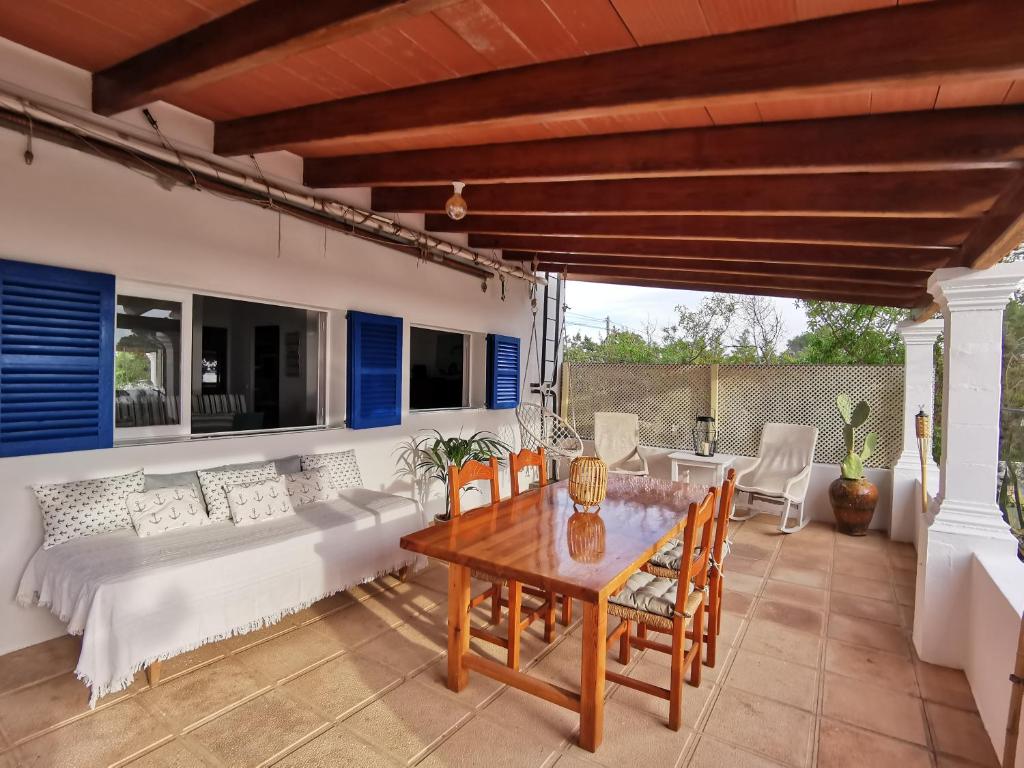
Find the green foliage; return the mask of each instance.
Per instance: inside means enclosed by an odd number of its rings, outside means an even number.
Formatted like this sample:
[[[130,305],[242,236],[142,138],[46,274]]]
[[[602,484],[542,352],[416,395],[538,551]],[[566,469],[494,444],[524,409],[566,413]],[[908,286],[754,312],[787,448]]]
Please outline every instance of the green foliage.
[[[897,324],[910,316],[910,310],[820,301],[799,301],[807,315],[808,331],[790,342],[790,349],[795,351],[800,362],[832,364],[898,364],[903,362],[903,344],[896,330]]]
[[[999,487],[998,502],[1003,518],[1007,523],[1018,542],[1018,558],[1024,561],[1024,507],[1021,500],[1021,491],[1017,463],[1013,461],[1006,461],[1005,470]]]
[[[447,501],[447,475],[449,466],[454,465],[461,468],[470,460],[486,463],[492,457],[498,457],[501,463],[512,450],[510,446],[492,433],[485,431],[479,431],[468,437],[458,436],[445,438],[438,430],[432,430],[432,434],[413,439],[410,444],[415,454],[416,470],[421,474],[445,484]]]
[[[148,383],[150,379],[150,361],[144,354],[136,352],[116,351],[115,356],[114,372],[116,389],[124,389],[142,383]]]
[[[836,399],[837,408],[844,423],[843,431],[846,454],[846,458],[841,465],[841,475],[844,479],[853,480],[861,479],[864,474],[864,463],[873,454],[877,444],[877,435],[872,431],[865,436],[861,451],[856,450],[855,431],[866,422],[870,413],[870,409],[867,403],[862,400],[854,407],[848,395],[842,392]]]

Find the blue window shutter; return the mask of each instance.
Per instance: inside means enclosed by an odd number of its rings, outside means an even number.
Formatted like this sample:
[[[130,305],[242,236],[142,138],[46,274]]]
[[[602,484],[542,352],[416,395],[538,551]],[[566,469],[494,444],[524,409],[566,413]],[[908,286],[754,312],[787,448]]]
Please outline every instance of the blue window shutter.
[[[0,457],[103,448],[113,444],[114,276],[12,261],[0,260]]]
[[[402,376],[402,348],[403,324],[400,318],[350,311],[348,317],[347,427],[357,429],[396,425],[401,424]]]
[[[487,408],[492,409],[506,409],[518,407],[519,401],[520,347],[520,338],[495,334],[489,334],[487,338],[487,353],[488,357],[487,374]]]

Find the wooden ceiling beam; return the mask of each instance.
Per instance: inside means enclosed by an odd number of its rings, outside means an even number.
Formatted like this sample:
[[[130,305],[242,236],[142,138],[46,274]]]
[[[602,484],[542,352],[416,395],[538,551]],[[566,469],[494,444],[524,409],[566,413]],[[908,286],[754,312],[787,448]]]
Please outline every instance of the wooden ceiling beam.
[[[673,213],[856,216],[930,216],[943,217],[975,216],[987,211],[1016,174],[1011,168],[940,172],[677,178],[479,185],[466,188],[464,193],[470,212],[490,214],[661,214]],[[375,211],[442,213],[452,187],[374,187],[370,200]]]
[[[301,0],[257,0],[95,74],[93,78],[93,110],[100,114],[111,115],[155,100],[173,89],[189,89],[341,39],[393,24],[399,19],[432,11],[456,0]]]
[[[538,64],[311,105],[218,123],[215,150],[228,155],[270,150],[301,143],[355,136],[383,138],[455,130],[460,126],[505,126],[681,107],[829,95],[886,88],[945,83],[988,76],[1016,78],[1024,74],[1024,4],[1016,0],[945,0],[938,2],[904,5],[728,34],[678,41]]]
[[[835,267],[883,269],[894,272],[932,270],[948,266],[958,252],[947,249],[915,249],[862,246],[841,246],[742,242],[651,239],[472,235],[468,239],[468,247],[476,249],[500,249],[507,253],[541,253],[543,260],[561,261],[581,255],[611,255],[627,260],[631,257],[701,259],[718,262],[756,262],[783,265],[812,265]]]
[[[818,243],[844,245],[939,248],[955,249],[968,235],[977,219],[959,218],[876,218],[757,216],[671,215],[645,216],[549,216],[471,214],[457,222],[442,214],[426,214],[425,229],[433,232],[490,234],[495,235],[538,235],[588,237],[636,237],[753,242]]]
[[[538,271],[580,270],[587,273],[593,268],[612,269],[634,274],[649,274],[654,277],[670,277],[675,275],[683,279],[694,273],[701,276],[710,274],[758,279],[779,277],[786,278],[824,280],[853,285],[904,288],[911,287],[924,290],[931,271],[902,271],[866,268],[811,265],[783,265],[759,262],[728,262],[698,259],[664,259],[641,257],[622,257],[610,255],[560,255],[538,254]],[[519,261],[515,257],[509,261]]]
[[[459,180],[467,183],[582,180],[649,177],[941,170],[1016,165],[1024,158],[1024,106],[872,116],[594,136],[365,155],[310,158],[303,163],[305,184],[315,187],[429,185]]]
[[[702,283],[690,281],[678,281],[621,276],[604,276],[589,274],[577,274],[569,273],[569,279],[574,281],[642,287],[766,296],[810,300],[838,301],[848,303],[909,308],[925,306],[931,298],[925,293],[917,294],[911,291],[901,296],[879,295],[868,292],[851,292],[840,290],[829,290],[814,288],[778,288],[759,285],[724,285],[717,283]]]
[[[959,265],[979,269],[990,267],[1004,259],[1010,252],[1024,242],[1024,174],[1019,174],[1017,178],[1003,193],[992,208],[977,225],[960,249]]]

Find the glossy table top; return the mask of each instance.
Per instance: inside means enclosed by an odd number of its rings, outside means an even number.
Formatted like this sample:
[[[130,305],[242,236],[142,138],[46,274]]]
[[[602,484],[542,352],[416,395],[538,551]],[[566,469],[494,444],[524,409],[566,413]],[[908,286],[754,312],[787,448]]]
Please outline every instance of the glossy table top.
[[[668,539],[682,531],[690,504],[702,501],[710,490],[706,485],[679,483],[645,477],[610,475],[607,495],[598,513],[578,512],[569,496],[566,480],[464,513],[459,517],[403,537],[400,546],[412,551],[541,587],[592,602],[613,592]]]

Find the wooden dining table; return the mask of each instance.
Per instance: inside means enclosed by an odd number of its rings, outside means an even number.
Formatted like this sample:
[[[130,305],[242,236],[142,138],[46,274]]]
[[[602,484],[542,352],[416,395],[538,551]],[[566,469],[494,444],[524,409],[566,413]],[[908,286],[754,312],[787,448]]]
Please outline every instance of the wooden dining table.
[[[602,743],[607,643],[607,600],[669,539],[682,533],[690,503],[700,503],[710,491],[710,487],[643,477],[612,475],[598,513],[575,509],[565,480],[469,511],[443,524],[437,524],[401,538],[401,547],[448,563],[448,687],[457,693],[467,686],[470,672],[480,673],[580,714],[579,745],[593,753]],[[470,650],[470,571],[475,569],[579,600],[583,605],[580,689],[576,692],[511,668]]]

